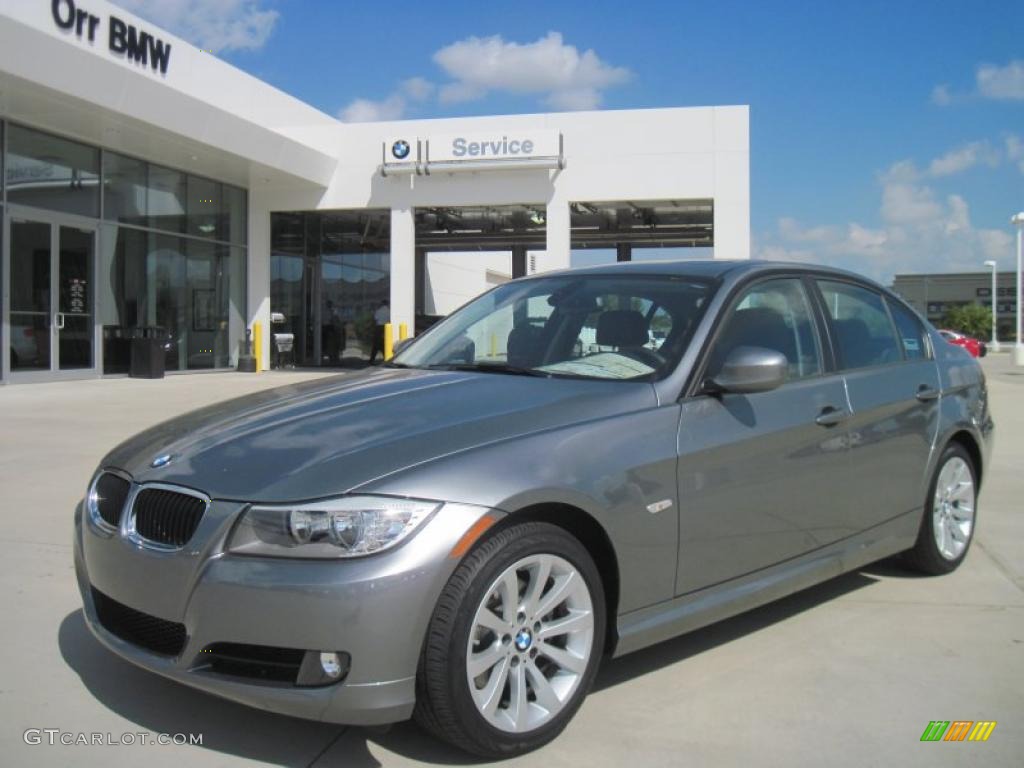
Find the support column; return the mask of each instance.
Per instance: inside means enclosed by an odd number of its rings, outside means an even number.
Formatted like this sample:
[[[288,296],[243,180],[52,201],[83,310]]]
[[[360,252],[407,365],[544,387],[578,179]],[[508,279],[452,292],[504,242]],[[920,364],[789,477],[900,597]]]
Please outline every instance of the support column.
[[[247,284],[246,326],[251,329],[254,323],[259,322],[262,328],[262,350],[259,356],[265,367],[269,367],[271,338],[270,319],[270,242],[271,236],[270,215],[266,202],[257,195],[250,193],[248,211]],[[231,351],[232,365],[237,362],[237,343]],[[244,341],[246,329],[242,329],[240,339]]]
[[[630,243],[617,243],[616,248],[616,252],[617,262],[627,262],[631,261],[631,256],[632,248]]]
[[[425,250],[420,248],[415,248],[415,310],[416,314],[426,314],[426,305],[425,301],[426,297],[427,261],[427,254]],[[414,333],[413,329],[410,326],[410,332]]]
[[[390,224],[390,315],[392,324],[397,328],[399,324],[405,323],[412,333],[415,325],[416,285],[415,222],[414,211],[411,207],[391,209]]]
[[[525,246],[521,245],[517,245],[512,247],[512,279],[526,276],[527,272],[527,251]]]
[[[548,203],[546,211],[546,258],[547,268],[552,270],[569,268],[571,264],[571,242],[570,211],[568,203],[562,199],[556,197]]]

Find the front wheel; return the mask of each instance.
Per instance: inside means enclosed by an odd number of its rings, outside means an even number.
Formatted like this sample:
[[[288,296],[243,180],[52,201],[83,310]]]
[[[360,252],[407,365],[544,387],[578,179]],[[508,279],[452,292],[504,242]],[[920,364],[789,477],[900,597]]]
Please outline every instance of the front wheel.
[[[907,559],[914,567],[926,573],[937,575],[948,573],[956,569],[965,558],[975,531],[977,504],[977,487],[976,470],[972,459],[960,443],[951,443],[945,449],[938,463],[930,485],[922,522],[916,544],[907,554]]]
[[[605,610],[601,580],[591,557],[579,541],[559,527],[539,522],[526,522],[501,529],[476,548],[457,569],[443,591],[431,621],[419,668],[415,717],[420,724],[439,737],[471,753],[490,758],[507,757],[535,749],[558,735],[575,713],[592,684],[603,649]]]

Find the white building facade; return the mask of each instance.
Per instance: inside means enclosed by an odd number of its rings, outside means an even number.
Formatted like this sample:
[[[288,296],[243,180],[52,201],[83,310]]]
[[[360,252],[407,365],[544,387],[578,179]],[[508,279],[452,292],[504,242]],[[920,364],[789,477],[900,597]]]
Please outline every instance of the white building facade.
[[[126,373],[130,340],[146,334],[164,339],[168,370],[231,367],[247,329],[260,328],[262,366],[270,365],[272,333],[291,333],[298,365],[362,363],[369,358],[383,301],[392,322],[413,332],[493,285],[521,275],[570,267],[575,252],[590,250],[624,261],[641,248],[706,247],[718,258],[750,258],[748,109],[743,106],[542,114],[354,124],[340,122],[103,0],[0,0],[0,120],[2,124],[2,367],[3,382]]]

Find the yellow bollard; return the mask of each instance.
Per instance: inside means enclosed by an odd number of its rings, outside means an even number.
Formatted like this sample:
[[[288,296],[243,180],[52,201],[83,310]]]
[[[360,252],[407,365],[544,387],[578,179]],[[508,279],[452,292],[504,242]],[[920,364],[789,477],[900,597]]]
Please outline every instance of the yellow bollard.
[[[406,323],[399,323],[399,340],[405,340],[408,336],[408,331]]]
[[[384,357],[385,361],[390,360],[393,355],[393,328],[391,323],[384,324]]]
[[[490,357],[494,359],[497,355],[497,340],[495,334],[490,334]]]
[[[264,371],[263,361],[262,324],[256,321],[253,325],[253,338],[254,354],[256,362],[256,372]]]

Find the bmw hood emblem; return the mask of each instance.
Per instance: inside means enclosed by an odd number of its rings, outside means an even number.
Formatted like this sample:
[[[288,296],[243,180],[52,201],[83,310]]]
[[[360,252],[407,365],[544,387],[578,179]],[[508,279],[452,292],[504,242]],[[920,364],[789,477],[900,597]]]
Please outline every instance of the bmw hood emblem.
[[[400,160],[407,158],[410,152],[410,146],[408,142],[404,140],[398,140],[393,143],[391,150],[394,157]]]
[[[167,465],[171,462],[172,458],[172,454],[164,454],[155,458],[151,463],[151,468],[161,468]]]

